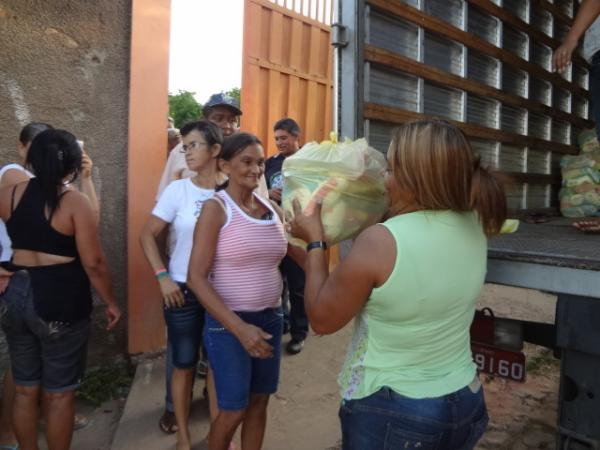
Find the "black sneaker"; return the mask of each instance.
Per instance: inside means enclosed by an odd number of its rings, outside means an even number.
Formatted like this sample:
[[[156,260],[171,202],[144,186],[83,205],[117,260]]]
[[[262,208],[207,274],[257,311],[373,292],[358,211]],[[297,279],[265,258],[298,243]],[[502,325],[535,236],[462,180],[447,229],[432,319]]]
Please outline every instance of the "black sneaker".
[[[305,340],[299,340],[292,338],[288,343],[286,347],[287,354],[288,353],[292,355],[293,355],[297,354],[301,352],[304,346]]]

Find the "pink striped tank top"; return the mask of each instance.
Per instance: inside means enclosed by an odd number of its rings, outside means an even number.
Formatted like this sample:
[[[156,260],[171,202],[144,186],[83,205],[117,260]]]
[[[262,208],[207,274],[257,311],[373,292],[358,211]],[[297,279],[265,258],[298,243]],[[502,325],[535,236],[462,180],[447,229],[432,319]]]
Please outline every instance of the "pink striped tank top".
[[[228,307],[234,311],[259,311],[267,308],[276,307],[281,304],[282,282],[279,266],[287,251],[287,245],[282,224],[277,214],[270,205],[255,194],[255,199],[265,205],[273,214],[273,220],[258,220],[246,214],[224,190],[214,194],[224,203],[227,215],[226,222],[220,231],[211,276],[212,285]]]

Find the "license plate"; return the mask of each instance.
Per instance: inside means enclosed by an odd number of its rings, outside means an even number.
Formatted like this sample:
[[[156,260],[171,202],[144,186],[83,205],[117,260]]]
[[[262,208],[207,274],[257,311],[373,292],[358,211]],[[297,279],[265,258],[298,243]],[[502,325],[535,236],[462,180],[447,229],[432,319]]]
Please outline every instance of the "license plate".
[[[525,381],[525,357],[524,353],[507,350],[479,343],[472,342],[471,345],[474,361],[481,372],[499,376],[500,377],[521,382]]]

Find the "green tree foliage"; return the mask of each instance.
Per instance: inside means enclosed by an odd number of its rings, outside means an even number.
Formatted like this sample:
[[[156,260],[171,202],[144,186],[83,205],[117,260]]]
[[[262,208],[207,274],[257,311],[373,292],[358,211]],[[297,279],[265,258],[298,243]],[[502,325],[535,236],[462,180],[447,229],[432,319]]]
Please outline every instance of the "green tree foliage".
[[[187,122],[200,119],[203,117],[202,112],[202,105],[197,102],[194,97],[195,93],[194,92],[184,91],[180,90],[177,94],[169,94],[169,114],[174,120],[176,128],[180,128]],[[240,102],[240,88],[235,87],[225,92],[227,94],[235,98]]]
[[[226,92],[226,94],[237,99],[239,103],[240,101],[241,103],[241,99],[240,97],[241,93],[240,88],[239,88],[235,87],[237,88],[232,88],[232,89]]]
[[[174,120],[176,128],[181,128],[186,123],[195,120],[197,120],[202,117],[202,109],[200,104],[195,100],[193,92],[185,91],[180,90],[177,94],[169,94],[168,100],[169,102],[169,114]]]

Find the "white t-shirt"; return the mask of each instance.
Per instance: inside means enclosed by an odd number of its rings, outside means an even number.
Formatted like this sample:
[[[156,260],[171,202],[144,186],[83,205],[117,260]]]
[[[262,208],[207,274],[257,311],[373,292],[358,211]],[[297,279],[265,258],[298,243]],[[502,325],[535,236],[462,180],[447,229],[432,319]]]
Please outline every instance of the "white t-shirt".
[[[203,206],[204,202],[212,197],[214,193],[214,189],[206,189],[196,186],[190,178],[174,180],[165,188],[151,214],[172,225],[171,226],[169,272],[173,281],[186,283],[190,255],[192,248],[194,228]]]
[[[12,257],[12,250],[11,241],[8,235],[4,222],[0,219],[0,262],[10,261]],[[9,170],[16,170],[24,172],[31,179],[34,175],[30,172],[20,165],[15,163],[11,163],[4,166],[0,169],[0,181],[4,174]]]
[[[196,172],[190,171],[186,163],[185,154],[181,152],[183,144],[181,143],[174,147],[171,151],[168,158],[160,180],[157,195],[157,202],[165,188],[174,180],[196,176]]]

